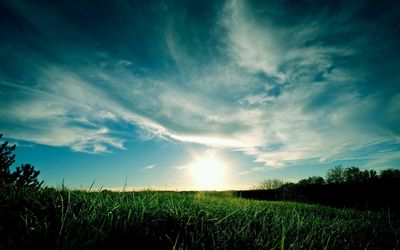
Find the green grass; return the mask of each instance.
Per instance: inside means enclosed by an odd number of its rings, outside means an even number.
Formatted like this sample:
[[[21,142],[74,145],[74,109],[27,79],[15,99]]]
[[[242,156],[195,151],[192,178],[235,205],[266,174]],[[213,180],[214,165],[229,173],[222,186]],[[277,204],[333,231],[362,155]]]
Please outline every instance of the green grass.
[[[226,197],[216,197],[203,193],[194,193],[155,192],[151,191],[118,193],[110,192],[91,192],[48,189],[39,191],[19,194],[3,192],[0,197],[0,235],[4,240],[0,241],[0,248],[78,249],[119,248],[126,245],[136,248],[140,246],[159,249],[335,249],[399,249],[400,230],[399,221],[386,212],[363,212],[347,209],[337,209],[291,202],[273,202],[248,200]]]

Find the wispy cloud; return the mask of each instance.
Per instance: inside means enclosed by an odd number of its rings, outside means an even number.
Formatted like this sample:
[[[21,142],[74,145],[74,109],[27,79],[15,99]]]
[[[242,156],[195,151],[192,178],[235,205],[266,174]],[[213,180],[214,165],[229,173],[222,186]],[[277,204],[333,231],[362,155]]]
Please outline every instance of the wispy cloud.
[[[11,62],[24,77],[11,77],[14,71],[3,69],[0,79],[1,115],[5,119],[0,122],[2,131],[12,138],[50,145],[70,147],[74,151],[105,153],[124,148],[125,142],[136,137],[146,140],[161,138],[178,143],[194,143],[239,151],[270,167],[282,167],[306,160],[318,162],[347,158],[350,151],[356,157],[366,148],[374,145],[381,150],[386,148],[387,143],[398,145],[400,141],[400,101],[399,89],[392,86],[399,81],[399,76],[387,77],[396,67],[396,59],[388,59],[387,65],[372,65],[372,58],[385,58],[395,45],[373,37],[368,27],[381,24],[389,30],[396,17],[393,13],[384,18],[379,16],[359,21],[357,13],[363,9],[363,5],[349,4],[340,8],[326,6],[323,12],[314,13],[312,5],[309,12],[279,3],[256,6],[247,2],[233,0],[215,8],[208,22],[200,23],[182,10],[167,15],[162,8],[153,10],[155,25],[149,25],[148,35],[133,31],[128,24],[103,24],[117,27],[119,33],[115,36],[99,37],[103,32],[92,32],[80,22],[57,12],[53,15],[55,22],[66,24],[68,30],[79,35],[88,33],[88,41],[71,40],[64,48],[59,45],[63,35],[55,32],[53,25],[40,20],[40,8],[28,13],[22,3],[9,7],[44,35],[30,39],[42,52],[38,53],[26,47],[23,41],[10,31],[6,35],[15,52],[15,62]],[[137,15],[126,10],[118,10],[128,17]],[[100,44],[95,48],[91,48],[91,44]],[[375,45],[380,51],[371,50]],[[26,52],[25,58],[18,51]],[[384,38],[395,34],[387,33]],[[111,49],[107,44],[115,44]],[[146,17],[137,16],[147,21]]]
[[[157,165],[149,165],[143,168],[146,170],[151,170],[157,167],[155,166]]]
[[[143,172],[152,171],[156,169],[157,167],[157,165],[155,164],[151,164],[153,165],[148,165],[140,168],[135,171],[139,172]]]

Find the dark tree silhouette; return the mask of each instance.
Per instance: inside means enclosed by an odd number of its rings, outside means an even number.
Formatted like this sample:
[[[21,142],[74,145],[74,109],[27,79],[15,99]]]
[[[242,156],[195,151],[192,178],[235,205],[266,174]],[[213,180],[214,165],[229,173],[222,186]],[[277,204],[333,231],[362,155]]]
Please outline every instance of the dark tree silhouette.
[[[10,167],[15,161],[15,155],[12,154],[12,151],[15,150],[16,146],[17,145],[9,146],[7,141],[1,145],[0,150],[0,185],[4,187],[10,185],[15,179],[15,174],[10,172]],[[0,134],[0,139],[2,138],[2,134]]]
[[[282,180],[276,179],[266,179],[262,181],[259,186],[256,187],[256,189],[276,189],[280,187],[286,183]]]
[[[378,179],[378,175],[376,171],[374,170],[369,170],[368,173],[368,181],[376,181]]]
[[[394,213],[400,215],[400,206],[395,191],[400,189],[400,169],[388,169],[382,170],[379,175],[375,170],[361,170],[357,167],[343,167],[340,165],[328,170],[326,177],[326,182],[323,177],[315,176],[300,180],[298,183],[286,183],[277,187],[271,184],[278,181],[265,180],[263,189],[258,190],[238,191],[235,195],[244,198],[275,200],[290,200],[304,202],[315,203],[338,207],[347,207],[370,210],[389,209]]]
[[[327,183],[343,183],[345,180],[345,172],[342,167],[342,165],[337,165],[339,166],[335,166],[335,167],[328,170],[326,178]]]
[[[398,169],[385,169],[387,170],[382,170],[380,174],[380,179],[383,180],[391,180],[389,181],[396,180],[400,180],[400,170]]]
[[[0,188],[14,188],[18,189],[27,188],[40,188],[44,181],[39,182],[37,178],[40,173],[40,171],[34,169],[34,166],[30,164],[22,164],[21,167],[17,167],[15,171],[11,172],[10,168],[15,161],[15,154],[12,153],[16,149],[16,145],[8,146],[8,141],[5,141],[0,148]],[[0,139],[4,136],[0,133]]]
[[[325,179],[324,181],[323,177],[317,176],[312,176],[306,179],[303,179],[298,182],[301,185],[321,185],[325,184]]]
[[[358,168],[353,166],[351,167],[345,168],[343,172],[344,181],[348,183],[361,182],[365,181],[365,174]]]

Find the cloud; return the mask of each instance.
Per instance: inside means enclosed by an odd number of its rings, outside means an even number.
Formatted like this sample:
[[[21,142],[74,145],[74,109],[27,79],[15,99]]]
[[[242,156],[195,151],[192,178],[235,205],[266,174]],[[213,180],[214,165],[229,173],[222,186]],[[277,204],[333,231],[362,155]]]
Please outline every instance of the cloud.
[[[11,29],[6,36],[1,57],[13,54],[8,67],[0,70],[0,95],[2,102],[0,109],[2,131],[10,137],[48,145],[69,147],[75,151],[105,153],[124,148],[125,142],[136,137],[146,140],[161,138],[177,143],[194,143],[243,152],[268,167],[283,167],[304,161],[323,162],[361,156],[367,148],[386,149],[387,144],[399,144],[399,89],[394,85],[399,79],[394,70],[397,60],[388,56],[395,46],[394,12],[390,12],[385,18],[378,14],[364,19],[358,15],[368,5],[346,4],[339,6],[319,6],[309,3],[303,9],[293,3],[251,3],[232,0],[222,5],[212,4],[212,11],[188,3],[178,8],[172,3],[157,6],[150,10],[144,5],[136,6],[154,19],[138,14],[133,20],[130,6],[112,9],[126,22],[103,20],[102,26],[89,28],[85,17],[76,15],[74,8],[67,15],[54,6],[53,18],[55,23],[65,24],[66,30],[75,35],[69,40],[54,30],[54,25],[37,18],[46,11],[36,7],[29,13],[23,3],[7,7],[24,23],[23,27],[31,32],[24,39]],[[382,38],[376,38],[369,32],[371,27],[382,27]],[[386,65],[376,65],[372,59],[385,60]],[[30,40],[35,50],[26,45],[25,40]],[[205,23],[200,17],[211,13]]]
[[[149,165],[143,168],[146,170],[150,170],[155,168],[157,166],[155,165]]]
[[[151,165],[149,165],[136,170],[138,172],[152,171],[156,169],[157,167],[157,165],[153,164]]]

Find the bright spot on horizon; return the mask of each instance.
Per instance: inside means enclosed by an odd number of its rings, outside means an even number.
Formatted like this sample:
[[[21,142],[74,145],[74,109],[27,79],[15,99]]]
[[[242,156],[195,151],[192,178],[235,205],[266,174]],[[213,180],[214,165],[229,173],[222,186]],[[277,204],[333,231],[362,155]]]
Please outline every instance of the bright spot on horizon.
[[[190,172],[194,182],[194,187],[199,190],[219,190],[224,188],[225,182],[225,165],[221,161],[216,158],[215,154],[209,153],[203,157],[198,158],[190,167]]]

